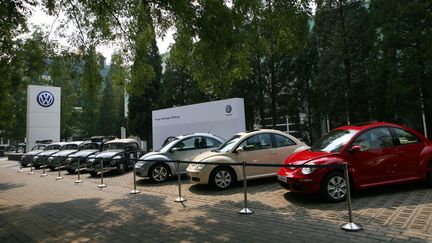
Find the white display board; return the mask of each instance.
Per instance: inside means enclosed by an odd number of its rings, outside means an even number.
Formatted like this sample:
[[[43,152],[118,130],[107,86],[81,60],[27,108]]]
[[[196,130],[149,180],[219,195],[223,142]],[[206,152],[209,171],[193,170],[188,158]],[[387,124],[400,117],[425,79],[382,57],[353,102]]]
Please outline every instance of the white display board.
[[[226,139],[231,138],[234,134],[245,130],[245,119],[244,102],[243,98],[234,98],[230,99],[203,103],[178,107],[154,111],[152,112],[153,142],[153,149],[156,150],[161,148],[161,146],[166,138],[172,136],[176,136],[199,132],[208,132]]]
[[[45,140],[60,141],[60,123],[61,101],[61,88],[59,87],[43,86],[29,85],[27,91],[27,113],[26,148],[28,152],[35,145],[37,140]]]

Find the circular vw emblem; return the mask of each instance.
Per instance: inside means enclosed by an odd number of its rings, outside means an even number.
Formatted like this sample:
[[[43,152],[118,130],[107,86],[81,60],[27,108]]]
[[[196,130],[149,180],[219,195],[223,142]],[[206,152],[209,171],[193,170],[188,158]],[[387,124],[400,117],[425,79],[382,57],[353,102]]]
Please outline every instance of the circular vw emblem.
[[[232,109],[231,105],[227,105],[225,108],[225,110],[227,113],[231,113]]]
[[[48,91],[41,91],[37,96],[37,101],[40,106],[45,107],[50,107],[54,102],[54,98],[53,94]]]

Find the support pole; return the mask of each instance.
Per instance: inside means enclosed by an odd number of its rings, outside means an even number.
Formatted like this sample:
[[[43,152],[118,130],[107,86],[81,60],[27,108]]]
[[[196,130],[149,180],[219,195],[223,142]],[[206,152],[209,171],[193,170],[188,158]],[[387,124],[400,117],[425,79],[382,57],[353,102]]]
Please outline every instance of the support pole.
[[[31,171],[27,173],[30,175],[34,174],[33,169],[33,156],[31,159],[30,170]]]
[[[136,162],[136,159],[133,165],[133,174],[134,188],[131,192],[130,190],[130,194],[136,194],[140,193],[140,191],[136,189],[136,168],[135,168],[137,160]]]
[[[103,159],[100,160],[101,166],[101,184],[100,184],[96,187],[100,188],[104,188],[107,187],[103,182],[103,176],[104,172],[103,167]]]
[[[349,218],[349,223],[347,223],[341,226],[341,229],[348,231],[357,232],[362,230],[362,226],[353,222],[352,213],[352,207],[350,189],[349,179],[348,168],[348,164],[345,162],[343,165],[344,175],[346,183],[347,193],[347,202]]]
[[[179,203],[187,201],[187,199],[183,197],[182,198],[181,191],[181,180],[180,171],[179,167],[180,163],[178,160],[176,163],[178,179],[178,186],[179,196],[173,201],[178,202],[179,202]]]
[[[45,159],[44,163],[43,174],[39,175],[42,177],[48,176],[47,175],[47,174],[45,170],[46,170],[46,163],[47,159]]]
[[[237,212],[240,214],[251,214],[254,212],[248,208],[247,205],[247,185],[246,168],[246,162],[244,161],[242,166],[243,176],[243,182],[244,200],[244,208],[241,210]]]
[[[56,180],[64,179],[63,178],[63,176],[62,178],[60,169],[61,167],[59,163],[58,170],[58,177],[57,175]]]
[[[77,158],[77,174],[78,178],[77,179],[74,183],[80,183],[84,182],[80,179],[80,158]]]

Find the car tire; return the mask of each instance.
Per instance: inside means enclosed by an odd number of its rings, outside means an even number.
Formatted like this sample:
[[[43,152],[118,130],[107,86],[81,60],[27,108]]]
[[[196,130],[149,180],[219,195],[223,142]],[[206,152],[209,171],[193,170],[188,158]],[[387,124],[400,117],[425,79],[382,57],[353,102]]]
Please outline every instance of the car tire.
[[[51,166],[49,167],[50,171],[54,171],[55,169],[56,168]]]
[[[126,162],[120,162],[117,167],[117,170],[118,174],[124,174],[126,171],[127,167]]]
[[[235,184],[236,180],[236,175],[233,169],[228,167],[218,167],[212,171],[210,175],[209,182],[209,183],[214,189],[219,190],[223,190],[227,189],[231,187]]]
[[[74,174],[75,172],[75,170],[73,169],[67,169],[67,172],[70,174]]]
[[[325,176],[322,182],[320,191],[321,195],[325,201],[334,203],[343,201],[346,199],[347,191],[347,187],[345,178],[342,172],[331,172]]]
[[[170,170],[168,166],[165,164],[161,163],[157,163],[150,168],[149,172],[149,176],[152,181],[157,182],[165,182],[168,178],[170,174]]]
[[[36,169],[39,169],[40,167],[40,165],[34,165],[35,170]]]
[[[22,167],[25,168],[27,167],[27,164],[21,164]]]
[[[90,172],[89,173],[91,177],[96,177],[98,173],[99,172],[94,171],[92,171]]]

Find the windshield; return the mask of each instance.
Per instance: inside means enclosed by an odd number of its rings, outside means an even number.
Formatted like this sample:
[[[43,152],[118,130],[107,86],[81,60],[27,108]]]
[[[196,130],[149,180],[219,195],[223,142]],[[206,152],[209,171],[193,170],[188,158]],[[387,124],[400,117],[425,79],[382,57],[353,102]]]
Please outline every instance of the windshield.
[[[237,142],[241,137],[240,135],[235,135],[230,139],[223,143],[220,147],[215,150],[217,152],[227,152],[231,150],[234,147]]]
[[[104,146],[104,150],[124,150],[125,148],[125,144],[121,143],[108,143],[110,144],[105,144]]]
[[[76,144],[68,144],[63,146],[62,145],[61,150],[78,150],[78,145]]]
[[[60,145],[50,145],[46,146],[45,150],[59,150],[60,149]]]
[[[85,143],[87,144],[83,144],[80,146],[80,150],[88,150],[99,149],[99,145],[96,143]]]
[[[312,146],[310,150],[312,151],[333,152],[340,152],[346,143],[353,137],[356,132],[355,130],[334,130],[329,133],[325,135],[321,138]]]
[[[167,150],[172,147],[175,143],[176,144],[179,139],[180,138],[174,138],[173,140],[166,144],[160,149],[155,151],[156,152],[161,152],[165,153],[169,151]]]
[[[44,145],[36,145],[31,149],[34,150],[44,150],[46,146]]]

